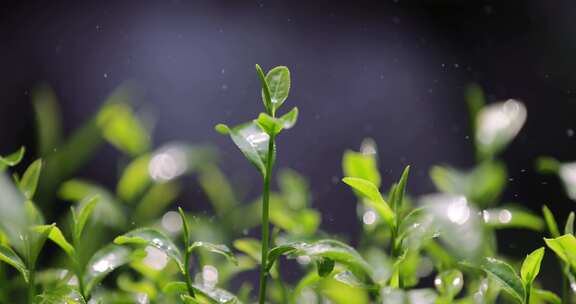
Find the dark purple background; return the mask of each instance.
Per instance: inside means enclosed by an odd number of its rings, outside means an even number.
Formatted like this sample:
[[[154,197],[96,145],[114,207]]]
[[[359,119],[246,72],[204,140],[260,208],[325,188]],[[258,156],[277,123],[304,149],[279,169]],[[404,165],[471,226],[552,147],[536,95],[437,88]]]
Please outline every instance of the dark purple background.
[[[246,183],[248,192],[256,194],[260,187],[256,172],[227,139],[212,131],[213,124],[223,121],[233,124],[251,119],[262,109],[254,63],[268,67],[281,64],[291,67],[294,88],[285,107],[300,106],[301,114],[298,126],[280,137],[278,166],[291,166],[309,177],[313,189],[314,205],[323,211],[323,229],[352,237],[360,231],[351,192],[339,183],[341,154],[347,148],[357,148],[363,137],[374,137],[378,143],[385,185],[396,179],[405,163],[415,168],[409,184],[410,193],[419,194],[434,191],[427,174],[430,165],[446,162],[463,168],[473,163],[471,144],[466,138],[468,126],[463,90],[466,83],[477,82],[486,88],[491,101],[516,97],[527,104],[529,113],[526,127],[504,156],[510,167],[510,180],[505,200],[518,202],[538,211],[542,202],[551,205],[562,221],[576,205],[567,199],[555,178],[538,175],[533,169],[534,158],[545,153],[566,160],[576,160],[575,138],[567,135],[576,125],[576,25],[576,5],[571,1],[396,1],[97,1],[86,3],[57,1],[13,2],[0,9],[0,154],[11,151],[21,144],[34,144],[34,124],[28,92],[42,80],[52,85],[60,98],[67,132],[89,118],[108,94],[125,80],[132,80],[145,89],[140,108],[153,111],[158,121],[154,133],[156,145],[169,140],[213,143],[222,149],[222,164],[229,175]],[[106,146],[81,173],[106,185],[114,185],[118,163],[109,161],[119,153]],[[537,238],[536,234],[509,230],[500,241],[503,251],[520,256],[537,245],[533,242],[524,244],[525,237]],[[181,202],[194,210],[206,205],[197,187],[189,187]]]

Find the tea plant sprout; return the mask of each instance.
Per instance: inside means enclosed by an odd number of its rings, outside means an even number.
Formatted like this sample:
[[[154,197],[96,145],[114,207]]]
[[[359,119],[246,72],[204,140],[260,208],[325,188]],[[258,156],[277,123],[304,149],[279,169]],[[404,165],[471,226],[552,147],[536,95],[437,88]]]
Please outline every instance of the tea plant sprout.
[[[266,112],[261,114],[253,121],[231,128],[223,124],[219,124],[214,128],[220,133],[229,135],[234,142],[248,160],[254,164],[263,178],[262,205],[262,231],[261,260],[259,286],[259,303],[264,304],[266,297],[266,289],[268,277],[268,253],[270,241],[269,211],[270,191],[270,184],[276,152],[275,138],[282,130],[292,128],[295,124],[298,117],[298,108],[294,108],[284,115],[277,117],[277,111],[287,99],[291,84],[289,71],[287,67],[281,66],[275,67],[265,74],[258,64],[256,70],[262,86],[262,98]]]

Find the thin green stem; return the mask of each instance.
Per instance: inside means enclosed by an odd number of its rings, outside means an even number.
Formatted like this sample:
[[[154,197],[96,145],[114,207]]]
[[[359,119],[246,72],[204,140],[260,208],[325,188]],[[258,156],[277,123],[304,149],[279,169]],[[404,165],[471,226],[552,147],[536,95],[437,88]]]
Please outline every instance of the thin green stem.
[[[79,290],[82,297],[85,301],[89,300],[89,298],[86,294],[85,285],[84,287],[83,277],[84,273],[83,268],[81,261],[81,254],[79,246],[79,238],[76,232],[73,235],[74,259],[73,264],[74,262],[74,271],[77,277]]]
[[[34,265],[30,265],[33,267],[29,269],[29,277],[27,295],[28,299],[28,303],[32,304],[34,302],[35,290],[35,270],[33,266]]]
[[[269,206],[270,186],[270,182],[272,171],[274,147],[274,138],[272,135],[269,140],[266,164],[266,171],[264,177],[262,204],[262,233],[261,264],[260,268],[259,301],[260,304],[264,304],[266,297],[267,275],[266,270],[269,245]]]
[[[186,278],[186,283],[189,296],[194,297],[195,297],[194,289],[192,285],[192,280],[190,272],[190,258],[191,252],[186,247],[185,252],[185,265],[184,274]]]

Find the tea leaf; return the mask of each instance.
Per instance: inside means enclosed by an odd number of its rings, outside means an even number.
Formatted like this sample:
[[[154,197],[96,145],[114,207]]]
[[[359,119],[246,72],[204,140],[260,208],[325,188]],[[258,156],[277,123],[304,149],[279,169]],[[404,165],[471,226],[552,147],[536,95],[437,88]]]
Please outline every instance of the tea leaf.
[[[369,181],[360,178],[350,177],[343,178],[343,182],[350,186],[365,198],[367,199],[368,206],[374,208],[385,221],[391,226],[393,226],[395,216],[392,210],[382,196],[378,189],[374,184]]]
[[[69,304],[86,304],[84,299],[78,290],[68,285],[62,285],[55,288],[51,288],[46,290],[41,294],[36,296],[34,303],[39,304],[60,304],[64,303]]]
[[[239,263],[238,262],[235,256],[231,250],[225,245],[219,244],[214,244],[206,242],[201,241],[197,241],[188,247],[188,252],[192,252],[197,248],[201,248],[209,251],[210,252],[222,255],[228,259],[231,262],[237,265]]]
[[[269,90],[271,104],[273,113],[282,105],[287,98],[289,93],[291,83],[290,78],[290,73],[288,68],[284,66],[278,66],[271,69],[267,74],[265,79]],[[266,98],[263,91],[263,98]]]
[[[395,191],[396,194],[395,197],[396,202],[392,204],[398,208],[395,210],[399,210],[402,206],[402,202],[404,201],[405,191],[406,193],[406,186],[408,177],[410,170],[410,166],[406,166],[397,185],[398,185]]]
[[[504,206],[501,208],[489,209],[482,211],[484,221],[488,226],[496,228],[523,228],[538,231],[542,231],[545,227],[545,223],[542,218],[525,209],[515,206]]]
[[[266,76],[261,68],[257,63],[255,66],[262,88],[262,92],[261,93],[263,102],[267,113],[272,114],[274,110],[272,104],[270,91],[266,78]]]
[[[131,250],[126,247],[113,244],[109,244],[96,252],[89,261],[86,266],[86,271],[83,278],[86,290],[85,289],[86,294],[89,294],[93,287],[97,285],[104,277],[117,268],[131,261]]]
[[[544,238],[546,245],[555,252],[558,257],[570,265],[574,269],[576,270],[576,237],[571,234],[566,234],[559,237],[552,239]]]
[[[0,166],[6,166],[11,167],[15,166],[20,163],[23,158],[25,151],[26,150],[24,146],[21,146],[18,150],[8,155],[4,156],[0,156]]]
[[[230,129],[223,124],[216,127],[221,130],[226,128],[227,131],[233,141],[248,160],[255,165],[259,172],[264,176],[266,171],[265,166],[267,159],[269,140],[270,136],[257,125],[253,122],[249,122]]]
[[[540,270],[541,263],[545,252],[545,248],[541,247],[531,253],[525,258],[521,268],[521,277],[523,282],[525,286],[531,286],[534,280],[538,274]]]
[[[145,154],[136,158],[131,162],[128,165],[124,170],[117,185],[117,192],[119,197],[126,202],[131,202],[137,198],[144,191],[151,181],[149,173],[149,165],[151,157],[149,154]]]
[[[542,210],[546,224],[547,224],[548,230],[550,234],[553,238],[555,238],[560,236],[560,234],[557,223],[554,217],[554,216],[550,210],[546,205],[543,205]]]
[[[533,289],[533,294],[538,298],[547,302],[548,303],[557,304],[561,304],[562,302],[561,298],[553,292],[535,288],[537,289]]]
[[[265,113],[260,113],[258,117],[254,122],[265,132],[270,136],[275,136],[280,133],[284,126],[280,120],[276,118],[274,118]]]
[[[289,169],[281,169],[278,175],[278,180],[279,186],[281,190],[283,199],[285,204],[292,209],[297,210],[305,208],[309,205],[309,188],[308,183],[304,176],[293,170]]]
[[[218,304],[222,303],[231,304],[239,304],[241,303],[234,295],[223,289],[215,288],[193,284],[194,291],[196,295],[196,299],[184,294],[188,291],[185,282],[177,282],[170,282],[163,286],[163,292],[168,293],[181,293],[181,297],[185,303],[209,303]]]
[[[181,294],[180,296],[182,301],[186,304],[200,304],[202,303],[198,301],[190,296],[185,294]]]
[[[99,196],[91,196],[93,197],[86,198],[84,203],[81,205],[80,209],[77,214],[77,222],[75,222],[74,231],[75,237],[78,241],[81,237],[82,233],[89,218],[91,214],[99,200]]]
[[[60,229],[56,226],[54,226],[50,232],[48,236],[48,238],[60,247],[71,258],[75,256],[75,250],[73,246],[68,242]]]
[[[291,129],[296,123],[298,119],[299,113],[298,107],[294,107],[292,110],[285,114],[280,117],[279,120],[284,130],[285,129]]]
[[[21,254],[24,254],[25,250],[25,243],[22,236],[27,234],[28,224],[25,207],[23,203],[25,199],[23,195],[3,172],[0,172],[0,229],[7,238],[12,247]]]
[[[246,238],[242,239],[238,239],[234,241],[234,247],[240,251],[246,254],[259,263],[261,262],[261,257],[260,252],[261,248],[261,244],[259,240],[249,238]]]
[[[574,224],[575,216],[574,212],[570,212],[565,225],[564,233],[567,234],[574,234]]]
[[[134,113],[130,106],[126,103],[125,99],[129,99],[131,93],[124,89],[115,92],[111,98],[112,100],[103,107],[98,114],[96,122],[101,131],[104,138],[117,148],[131,156],[137,156],[149,150],[150,146],[150,137],[145,127],[138,117]],[[117,99],[123,99],[123,101],[115,100]]]
[[[115,238],[114,243],[121,245],[125,244],[146,245],[152,246],[162,251],[175,261],[181,271],[184,273],[184,265],[181,253],[176,245],[165,235],[156,229],[150,228],[138,228]]]
[[[502,261],[498,260],[494,258],[485,258],[482,262],[481,267],[496,283],[506,291],[515,298],[518,302],[523,303],[525,295],[525,290],[521,280],[510,265]]]
[[[375,144],[372,143],[365,140],[362,145],[362,149],[367,150],[367,151],[356,152],[348,150],[343,154],[342,165],[344,176],[361,178],[372,182],[376,187],[380,187],[381,178],[377,167],[376,150]]]
[[[559,172],[561,165],[559,161],[554,158],[550,157],[543,156],[536,159],[536,171],[537,171],[542,174],[556,174]]]
[[[31,200],[35,193],[37,188],[41,170],[42,166],[42,161],[43,160],[39,159],[35,161],[27,168],[22,177],[19,184],[19,188],[26,198]]]
[[[48,85],[42,85],[33,89],[32,95],[32,99],[34,110],[37,135],[37,146],[39,155],[44,156],[52,152],[60,144],[62,136],[61,112],[57,102],[57,98],[53,90]]]
[[[22,275],[25,281],[28,282],[29,278],[29,272],[24,262],[10,247],[0,244],[0,260],[10,265],[19,271]]]

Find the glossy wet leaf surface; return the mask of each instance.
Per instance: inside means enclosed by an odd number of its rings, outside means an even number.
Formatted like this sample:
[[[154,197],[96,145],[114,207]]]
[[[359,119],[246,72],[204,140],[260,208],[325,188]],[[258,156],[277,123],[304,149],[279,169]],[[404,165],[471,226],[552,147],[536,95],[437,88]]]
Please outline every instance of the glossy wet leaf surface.
[[[493,258],[485,258],[481,264],[481,268],[493,279],[498,283],[501,288],[502,288],[516,299],[519,303],[523,303],[525,296],[525,290],[520,277],[516,273],[512,267],[508,264],[500,260]]]
[[[223,125],[218,125],[217,130],[226,130],[227,133],[236,145],[248,160],[255,165],[259,172],[263,175],[265,174],[265,166],[267,159],[268,148],[270,136],[264,131],[254,122],[249,122],[233,128],[229,128]]]
[[[86,265],[86,272],[83,279],[88,293],[96,285],[108,274],[117,268],[131,261],[131,250],[127,247],[113,244],[109,244],[95,253]]]
[[[290,77],[290,73],[287,67],[283,66],[278,66],[271,69],[266,75],[266,81],[270,95],[271,104],[274,110],[278,109],[284,102],[287,98],[290,90],[291,82]],[[262,97],[265,98],[265,96]]]
[[[56,288],[47,290],[42,293],[35,298],[35,304],[86,304],[86,302],[80,294],[78,290],[71,286],[63,285]]]
[[[197,242],[192,243],[188,249],[189,252],[193,252],[193,251],[201,249],[217,254],[221,255],[225,257],[234,264],[238,263],[234,254],[227,245],[208,243],[210,242],[199,241],[195,241]]]
[[[395,217],[394,213],[388,204],[383,198],[382,195],[376,186],[372,183],[370,181],[359,178],[351,177],[344,177],[343,182],[347,184],[354,189],[358,193],[367,200],[367,205],[375,209],[381,217],[385,219],[388,224],[392,225]]]
[[[138,228],[115,238],[114,243],[122,245],[125,244],[145,245],[149,245],[161,250],[177,263],[180,269],[184,272],[184,265],[181,253],[172,240],[158,230],[151,228]]]

